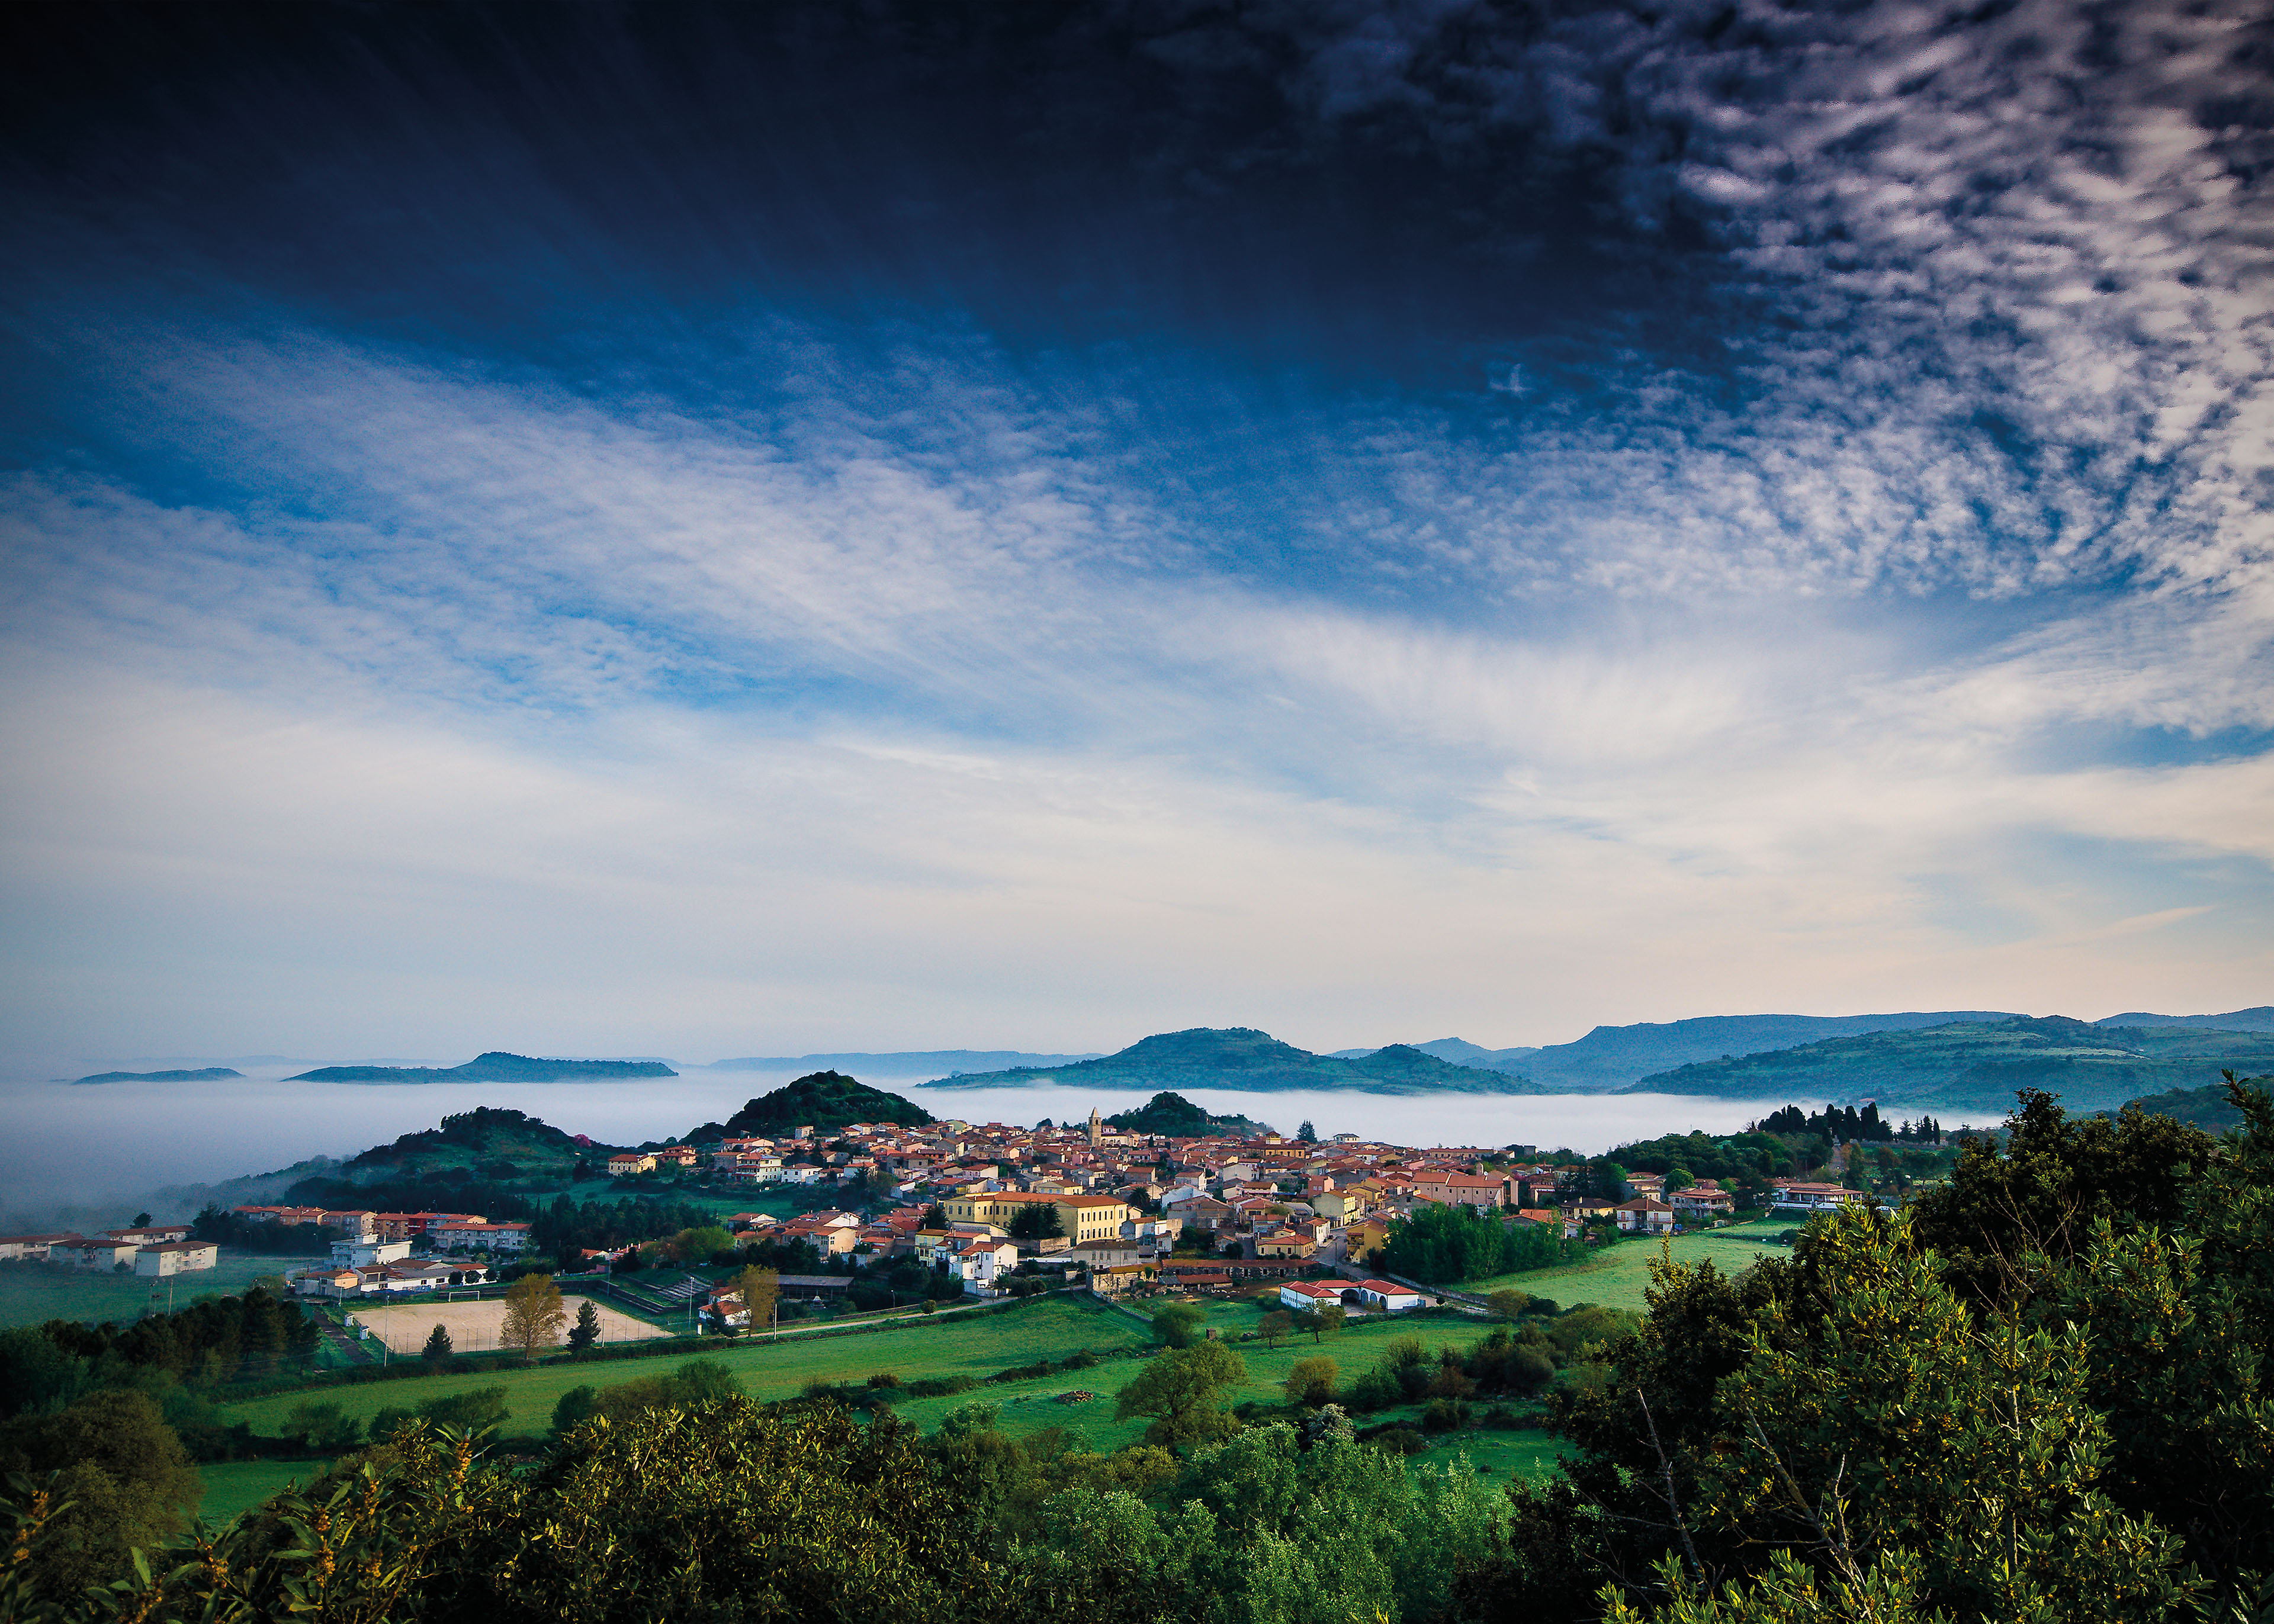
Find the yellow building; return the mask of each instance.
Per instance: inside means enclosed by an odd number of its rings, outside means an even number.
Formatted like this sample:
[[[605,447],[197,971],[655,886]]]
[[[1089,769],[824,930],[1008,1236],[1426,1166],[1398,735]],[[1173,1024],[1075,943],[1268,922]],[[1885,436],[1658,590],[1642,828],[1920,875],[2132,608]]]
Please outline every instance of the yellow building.
[[[1035,1192],[997,1192],[953,1196],[940,1203],[949,1222],[990,1224],[1008,1230],[1020,1211],[1039,1205],[1055,1208],[1062,1234],[1076,1244],[1086,1241],[1118,1238],[1122,1224],[1133,1215],[1131,1208],[1117,1198],[1089,1195],[1049,1194]]]

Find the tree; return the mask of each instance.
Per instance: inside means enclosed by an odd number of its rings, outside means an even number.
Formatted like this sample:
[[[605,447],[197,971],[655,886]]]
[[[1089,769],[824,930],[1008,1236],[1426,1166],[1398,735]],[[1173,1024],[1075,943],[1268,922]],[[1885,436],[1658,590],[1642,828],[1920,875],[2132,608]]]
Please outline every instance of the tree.
[[[286,1418],[282,1436],[298,1439],[306,1448],[317,1454],[330,1455],[354,1448],[362,1434],[362,1422],[344,1415],[342,1404],[336,1401],[323,1402],[304,1401],[295,1405]]]
[[[1284,1310],[1272,1310],[1262,1314],[1259,1328],[1261,1335],[1267,1344],[1275,1348],[1280,1345],[1294,1328],[1293,1315]]]
[[[422,1350],[422,1357],[431,1365],[438,1366],[450,1359],[454,1351],[453,1342],[447,1328],[443,1324],[436,1323]]]
[[[1239,1422],[1222,1405],[1224,1392],[1246,1381],[1245,1364],[1219,1341],[1209,1340],[1181,1349],[1172,1348],[1153,1357],[1136,1378],[1122,1388],[1117,1398],[1116,1418],[1146,1416],[1155,1418],[1144,1435],[1146,1442],[1168,1447],[1213,1442],[1239,1431]]]
[[[1334,1358],[1321,1356],[1299,1360],[1291,1370],[1284,1385],[1285,1398],[1290,1404],[1299,1403],[1315,1408],[1334,1400],[1339,1368]]]
[[[1677,1165],[1669,1169],[1664,1176],[1663,1191],[1669,1194],[1689,1187],[1697,1181],[1688,1168]]]
[[[706,1262],[720,1252],[732,1251],[734,1238],[726,1229],[717,1225],[704,1225],[682,1229],[670,1237],[664,1244],[664,1250],[674,1261],[684,1264]]]
[[[925,1208],[922,1220],[922,1228],[941,1229],[947,1228],[948,1220],[943,1205],[935,1201]]]
[[[753,1334],[766,1328],[772,1320],[779,1297],[779,1276],[775,1269],[752,1265],[742,1269],[732,1279],[733,1290],[747,1312],[746,1329]]]
[[[187,1525],[203,1492],[202,1482],[179,1440],[150,1397],[139,1392],[108,1391],[89,1395],[54,1416],[20,1417],[0,1431],[0,1474],[20,1472],[54,1477],[51,1503],[61,1506],[29,1560],[29,1582],[37,1595],[57,1603],[78,1598],[87,1585],[109,1580],[124,1568],[131,1547],[148,1547]]]
[[[1317,1142],[1318,1136],[1313,1123],[1306,1118],[1299,1125],[1296,1134],[1296,1139],[1299,1143],[1314,1144]]]
[[[588,1350],[599,1342],[602,1329],[596,1304],[587,1297],[582,1300],[574,1322],[568,1335],[568,1345],[571,1352],[580,1353]]]
[[[1340,1304],[1325,1304],[1314,1310],[1314,1337],[1319,1331],[1328,1335],[1339,1334],[1345,1327],[1347,1320],[1347,1310]]]
[[[132,1227],[139,1229],[146,1228],[151,1225],[153,1222],[152,1214],[147,1212],[140,1212],[134,1215],[132,1222]]]
[[[568,1319],[562,1297],[553,1277],[541,1273],[524,1275],[509,1286],[504,1299],[505,1310],[500,1333],[501,1344],[520,1350],[525,1359],[533,1360],[538,1350],[550,1348],[558,1341]]]
[[[1187,1349],[1200,1342],[1204,1316],[1199,1308],[1191,1304],[1171,1303],[1156,1311],[1152,1321],[1154,1332],[1171,1349]]]
[[[1013,1216],[1008,1231],[1012,1237],[1024,1239],[1056,1238],[1064,1236],[1063,1225],[1056,1204],[1042,1202],[1023,1203]]]
[[[1488,1312],[1495,1320],[1503,1322],[1514,1321],[1524,1314],[1532,1300],[1529,1294],[1515,1289],[1502,1289],[1490,1293],[1487,1299]]]

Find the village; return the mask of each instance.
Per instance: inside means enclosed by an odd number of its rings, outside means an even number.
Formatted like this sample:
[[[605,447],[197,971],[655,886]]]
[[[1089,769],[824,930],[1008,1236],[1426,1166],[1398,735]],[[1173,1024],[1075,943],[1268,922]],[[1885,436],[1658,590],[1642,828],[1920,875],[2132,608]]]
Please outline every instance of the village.
[[[594,1154],[591,1168],[620,1187],[764,1191],[779,1199],[810,1188],[817,1204],[806,1211],[720,1213],[734,1249],[809,1247],[814,1267],[779,1277],[784,1301],[840,1305],[857,1277],[911,1264],[963,1299],[983,1301],[1054,1289],[1086,1289],[1105,1297],[1272,1295],[1298,1313],[1332,1305],[1352,1314],[1396,1313],[1443,1300],[1431,1283],[1390,1276],[1381,1262],[1392,1227],[1433,1204],[1462,1207],[1506,1226],[1533,1225],[1568,1243],[1672,1235],[1729,1222],[1739,1214],[1736,1193],[1705,1178],[1668,1191],[1663,1174],[1624,1173],[1617,1191],[1589,1191],[1586,1166],[1530,1160],[1487,1146],[1416,1148],[1352,1136],[1155,1135],[1118,1129],[1094,1112],[1083,1126],[869,1123]],[[636,1246],[581,1250],[554,1258],[531,1247],[532,1223],[466,1212],[244,1205],[230,1214],[242,1224],[305,1227],[328,1243],[329,1258],[285,1277],[294,1296],[345,1302],[399,1301],[489,1286],[536,1269],[599,1279],[640,1263]],[[77,1235],[0,1237],[0,1256],[160,1276],[212,1268],[219,1249],[180,1224]],[[691,1270],[666,1295],[692,1310],[702,1327],[730,1334],[754,1328],[733,1289]],[[1771,1210],[1799,1218],[1859,1197],[1841,1185],[1782,1178],[1769,1181]]]

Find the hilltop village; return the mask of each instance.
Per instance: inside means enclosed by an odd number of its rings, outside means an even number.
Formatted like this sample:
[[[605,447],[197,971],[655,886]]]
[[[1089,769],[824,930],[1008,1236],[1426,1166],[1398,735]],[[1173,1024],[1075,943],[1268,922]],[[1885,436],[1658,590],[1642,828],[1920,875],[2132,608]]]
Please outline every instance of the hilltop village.
[[[1148,1132],[1093,1114],[1083,1126],[855,1121],[832,1129],[791,1123],[772,1135],[742,1134],[590,1154],[578,1170],[629,1191],[752,1189],[784,1209],[810,1190],[809,1208],[719,1214],[734,1250],[790,1262],[780,1281],[789,1299],[841,1299],[862,1276],[886,1273],[979,1299],[1072,1285],[1113,1296],[1163,1290],[1249,1293],[1273,1282],[1335,1275],[1358,1280],[1353,1309],[1419,1304],[1410,1282],[1378,1279],[1393,1227],[1433,1206],[1462,1208],[1503,1228],[1534,1227],[1560,1241],[1584,1243],[1618,1234],[1664,1235],[1729,1221],[1748,1202],[1803,1214],[1856,1198],[1855,1190],[1783,1177],[1742,1192],[1714,1181],[1621,1169],[1607,1189],[1600,1166],[1521,1157],[1506,1147],[1412,1147],[1344,1134]],[[290,1289],[305,1297],[364,1298],[480,1284],[539,1267],[571,1276],[711,1260],[675,1253],[664,1239],[594,1247],[563,1244],[545,1220],[493,1219],[478,1213],[243,1205],[228,1214],[237,1225],[306,1226],[329,1242],[330,1261],[291,1274]],[[1183,1100],[1162,1094],[1148,1113],[1189,1114],[1194,1126],[1214,1127]],[[715,1296],[707,1306],[719,1325],[739,1325],[739,1307]]]

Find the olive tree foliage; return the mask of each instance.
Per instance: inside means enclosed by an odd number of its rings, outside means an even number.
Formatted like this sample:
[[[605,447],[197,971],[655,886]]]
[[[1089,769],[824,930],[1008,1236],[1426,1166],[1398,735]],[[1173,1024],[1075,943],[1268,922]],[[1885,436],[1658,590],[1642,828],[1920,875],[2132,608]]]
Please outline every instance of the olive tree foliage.
[[[1142,1416],[1154,1417],[1145,1434],[1146,1443],[1169,1447],[1211,1442],[1237,1432],[1240,1424],[1224,1406],[1224,1394],[1246,1380],[1245,1363],[1221,1342],[1210,1339],[1183,1349],[1171,1348],[1154,1357],[1117,1395],[1116,1418]]]
[[[1789,1259],[1763,1262],[1734,1281],[1708,1266],[1659,1265],[1640,1329],[1604,1342],[1559,1384],[1551,1404],[1574,1453],[1552,1480],[1512,1487],[1510,1537],[1490,1563],[1462,1580],[1463,1604],[1480,1620],[1729,1624],[1840,1618],[1974,1623],[2256,1619],[2274,1602],[2274,1105],[2262,1087],[2230,1084],[2247,1126],[2220,1145],[2142,1113],[2074,1124],[2043,1096],[2024,1095],[2007,1149],[1978,1142],[1932,1200],[1899,1213],[1847,1212],[1811,1223]]]
[[[1030,1582],[1024,1619],[1063,1624],[1366,1624],[1442,1617],[1453,1573],[1483,1560],[1493,1546],[1499,1497],[1465,1462],[1408,1470],[1399,1459],[1352,1440],[1346,1425],[1309,1443],[1284,1423],[1246,1430],[1221,1447],[1201,1454],[1175,1485],[1152,1497],[1079,1487],[1043,1503],[1039,1536],[1019,1554]]]
[[[20,1561],[0,1574],[0,1618],[42,1616],[59,1624],[174,1617],[244,1624],[295,1615],[337,1624],[410,1624],[475,1618],[510,1624],[692,1618],[824,1622],[915,1617],[960,1624],[1019,1615],[1014,1577],[966,1547],[965,1517],[904,1429],[889,1423],[863,1427],[834,1406],[773,1415],[739,1400],[587,1422],[531,1474],[484,1468],[474,1437],[413,1423],[358,1464],[218,1530],[151,1554],[95,1595],[62,1598],[41,1615]],[[53,1488],[25,1484],[0,1508],[0,1537],[40,1561],[63,1522]]]

